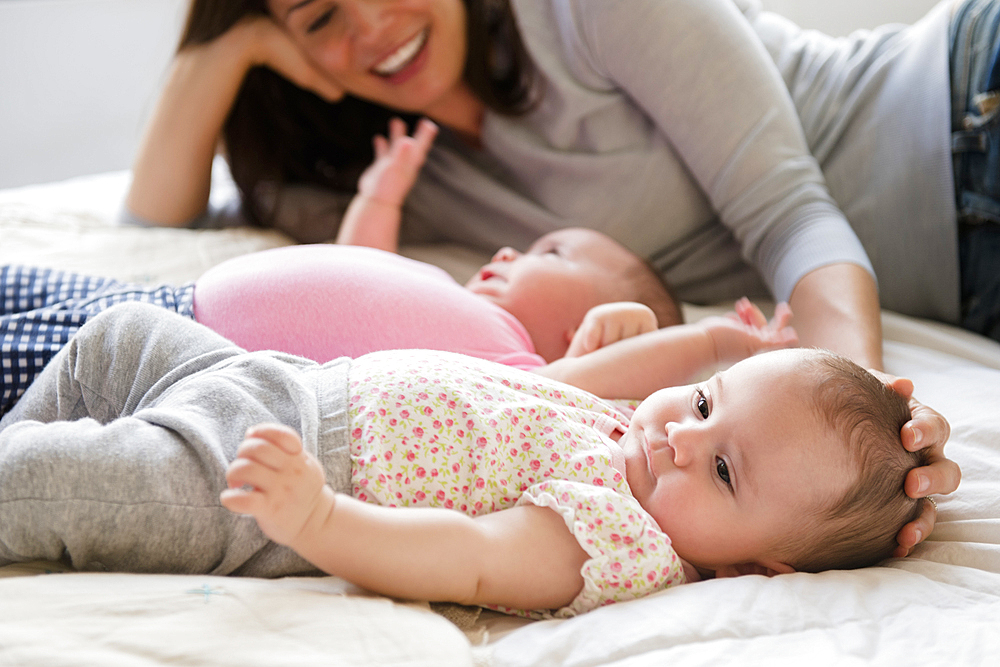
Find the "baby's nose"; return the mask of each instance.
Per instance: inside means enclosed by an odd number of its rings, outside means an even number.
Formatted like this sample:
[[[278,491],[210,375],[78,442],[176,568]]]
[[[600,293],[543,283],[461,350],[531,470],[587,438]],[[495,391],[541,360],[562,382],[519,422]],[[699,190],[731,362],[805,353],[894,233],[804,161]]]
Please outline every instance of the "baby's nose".
[[[665,427],[669,447],[672,451],[673,455],[673,461],[675,466],[682,467],[691,463],[696,449],[694,439],[694,435],[690,429],[679,423],[675,422],[668,422]]]
[[[492,262],[506,262],[511,261],[517,257],[519,253],[508,245],[499,249],[492,258]]]

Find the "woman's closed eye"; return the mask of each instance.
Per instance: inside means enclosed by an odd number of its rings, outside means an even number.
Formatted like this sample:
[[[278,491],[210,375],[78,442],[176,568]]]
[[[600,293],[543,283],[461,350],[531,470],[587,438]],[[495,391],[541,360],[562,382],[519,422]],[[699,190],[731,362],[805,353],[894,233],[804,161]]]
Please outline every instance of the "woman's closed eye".
[[[309,24],[306,30],[307,33],[314,33],[320,30],[324,27],[329,24],[337,8],[333,7],[325,10],[315,19]]]

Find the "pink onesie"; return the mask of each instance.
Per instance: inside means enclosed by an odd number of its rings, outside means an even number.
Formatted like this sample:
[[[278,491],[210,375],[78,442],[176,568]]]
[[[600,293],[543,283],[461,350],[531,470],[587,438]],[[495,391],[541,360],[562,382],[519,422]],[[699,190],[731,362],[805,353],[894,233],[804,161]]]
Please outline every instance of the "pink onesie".
[[[435,266],[371,248],[323,244],[284,247],[237,257],[214,267],[197,280],[194,295],[194,319],[249,350],[274,349],[324,362],[340,356],[356,357],[373,351],[418,348],[457,352],[527,370],[544,365],[523,325],[506,311],[461,286],[449,274]]]

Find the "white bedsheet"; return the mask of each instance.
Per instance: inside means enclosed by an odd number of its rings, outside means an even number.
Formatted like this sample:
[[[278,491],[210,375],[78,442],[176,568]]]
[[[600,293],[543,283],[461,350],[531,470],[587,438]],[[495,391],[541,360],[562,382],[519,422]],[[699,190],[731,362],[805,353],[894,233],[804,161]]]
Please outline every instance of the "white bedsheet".
[[[914,379],[919,397],[946,415],[954,428],[948,454],[962,466],[964,477],[958,493],[941,500],[937,530],[910,558],[859,571],[717,580],[679,587],[643,600],[608,607],[571,620],[529,623],[485,612],[464,634],[425,605],[400,603],[365,594],[335,578],[267,580],[187,576],[60,573],[54,564],[0,567],[0,665],[314,665],[653,665],[853,664],[962,665],[1000,664],[1000,345],[949,327],[888,314],[884,316],[887,370]],[[132,280],[182,282],[233,255],[288,243],[280,234],[245,229],[210,231],[123,229],[112,224],[128,179],[124,173],[0,193],[0,263],[41,264]]]

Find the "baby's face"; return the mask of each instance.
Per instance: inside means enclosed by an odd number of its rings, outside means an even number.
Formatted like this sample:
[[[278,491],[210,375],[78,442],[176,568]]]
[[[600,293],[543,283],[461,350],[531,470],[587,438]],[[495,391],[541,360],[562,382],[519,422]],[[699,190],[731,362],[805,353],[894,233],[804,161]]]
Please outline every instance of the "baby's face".
[[[625,299],[621,273],[627,262],[635,261],[630,252],[605,235],[588,229],[572,228],[545,234],[524,253],[508,248],[502,249],[465,284],[469,290],[492,301],[510,313],[522,323],[531,337],[538,354],[550,362],[564,356],[574,332],[589,309],[600,304]]]
[[[751,357],[701,384],[667,388],[653,394],[638,407],[626,434],[619,440],[626,453],[626,476],[633,494],[669,536],[678,555],[696,566],[715,571],[753,562],[782,572],[783,554],[775,553],[775,544],[802,527],[797,524],[841,496],[855,477],[844,444],[812,406],[814,380],[802,368],[803,350],[788,350]]]

